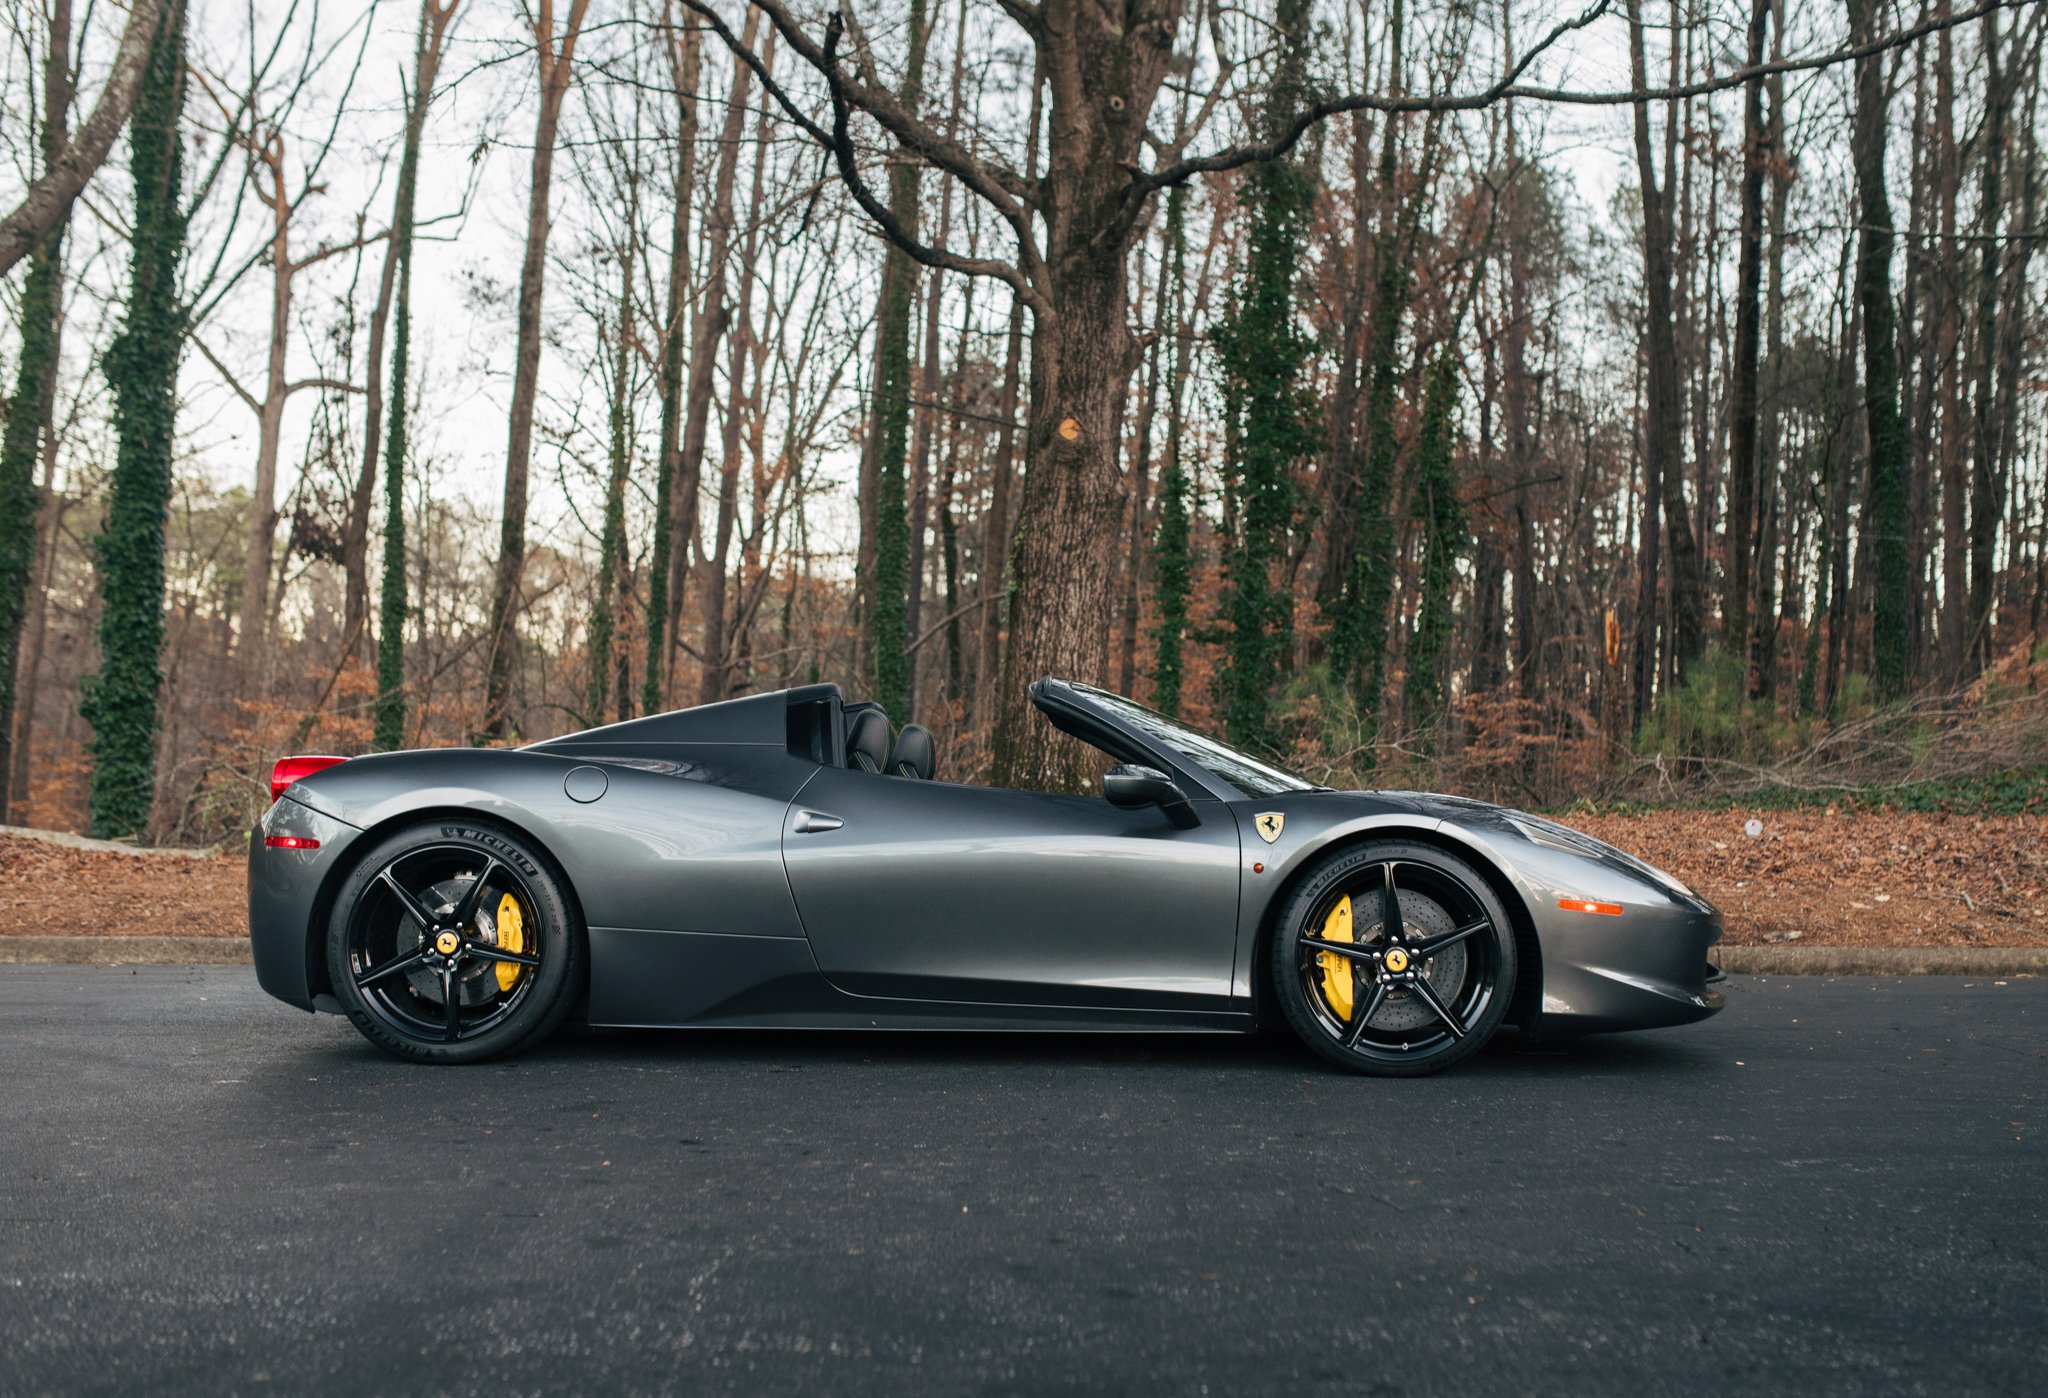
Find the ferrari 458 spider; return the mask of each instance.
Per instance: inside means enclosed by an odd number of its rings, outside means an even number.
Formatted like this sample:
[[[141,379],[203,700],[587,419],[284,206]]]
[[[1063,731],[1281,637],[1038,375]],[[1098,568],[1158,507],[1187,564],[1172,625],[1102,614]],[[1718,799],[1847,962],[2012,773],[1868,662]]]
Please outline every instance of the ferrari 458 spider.
[[[428,1064],[476,1062],[531,1045],[571,1017],[591,1025],[1242,1032],[1282,1020],[1318,1055],[1361,1073],[1415,1076],[1474,1054],[1506,1022],[1535,1037],[1683,1024],[1721,1009],[1707,952],[1722,933],[1717,911],[1675,879],[1605,844],[1544,819],[1452,796],[1322,789],[1125,698],[1049,677],[1030,691],[1043,719],[1106,755],[1101,796],[1051,794],[944,781],[930,733],[820,684],[633,720],[519,748],[286,758],[273,771],[273,803],[251,836],[250,931],[260,984],[290,1005],[344,1013],[380,1048]]]

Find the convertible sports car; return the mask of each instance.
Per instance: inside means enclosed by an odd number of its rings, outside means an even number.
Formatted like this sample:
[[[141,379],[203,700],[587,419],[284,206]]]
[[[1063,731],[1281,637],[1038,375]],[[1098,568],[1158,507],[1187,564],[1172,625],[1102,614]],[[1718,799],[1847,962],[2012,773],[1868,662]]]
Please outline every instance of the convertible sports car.
[[[1706,953],[1722,933],[1719,913],[1673,878],[1607,845],[1543,819],[1452,796],[1321,789],[1113,693],[1048,677],[1030,691],[1043,718],[1107,755],[1101,798],[966,785],[941,780],[931,734],[820,684],[623,722],[524,747],[283,759],[273,772],[273,804],[251,835],[250,931],[260,984],[300,1008],[341,1012],[382,1049],[425,1063],[472,1063],[532,1045],[570,1017],[598,1026],[1248,1031],[1282,1019],[1317,1054],[1361,1073],[1417,1076],[1472,1055],[1506,1022],[1537,1036],[1667,1026],[1705,1018],[1723,1006]]]

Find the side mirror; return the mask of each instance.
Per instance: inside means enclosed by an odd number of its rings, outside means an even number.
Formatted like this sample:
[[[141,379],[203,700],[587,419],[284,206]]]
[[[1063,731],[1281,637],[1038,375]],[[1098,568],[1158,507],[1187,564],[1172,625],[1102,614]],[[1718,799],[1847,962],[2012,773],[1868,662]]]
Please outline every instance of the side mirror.
[[[1200,819],[1185,793],[1168,775],[1154,768],[1132,765],[1121,765],[1110,770],[1104,777],[1104,796],[1111,804],[1120,808],[1133,809],[1157,806],[1175,828],[1188,829],[1199,825]]]

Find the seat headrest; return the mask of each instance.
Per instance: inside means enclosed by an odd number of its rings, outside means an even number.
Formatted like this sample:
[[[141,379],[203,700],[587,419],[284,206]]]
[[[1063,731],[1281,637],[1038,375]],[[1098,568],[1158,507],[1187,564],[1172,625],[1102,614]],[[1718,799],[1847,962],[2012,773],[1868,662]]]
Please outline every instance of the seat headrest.
[[[851,716],[847,739],[847,764],[849,769],[877,773],[885,770],[891,743],[891,727],[886,714],[880,708],[868,708]]]
[[[889,756],[885,771],[890,775],[926,780],[932,779],[936,766],[936,742],[928,728],[913,723],[904,725]]]

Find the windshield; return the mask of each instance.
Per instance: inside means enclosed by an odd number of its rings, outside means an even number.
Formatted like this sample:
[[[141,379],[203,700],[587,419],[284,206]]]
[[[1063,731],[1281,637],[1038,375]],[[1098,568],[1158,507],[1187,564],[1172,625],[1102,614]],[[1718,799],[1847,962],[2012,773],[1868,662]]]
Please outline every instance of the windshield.
[[[1072,685],[1147,737],[1218,776],[1250,796],[1262,796],[1324,789],[1280,768],[1264,762],[1119,695],[1077,683]]]

